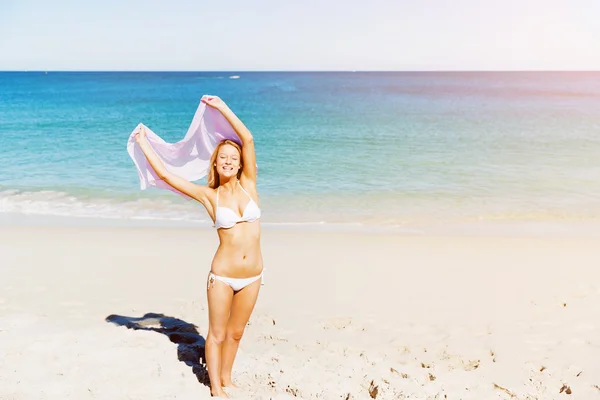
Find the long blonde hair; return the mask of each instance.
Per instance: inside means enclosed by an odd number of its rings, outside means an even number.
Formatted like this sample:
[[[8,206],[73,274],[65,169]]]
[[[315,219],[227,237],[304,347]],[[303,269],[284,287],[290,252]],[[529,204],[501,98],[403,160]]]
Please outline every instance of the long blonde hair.
[[[218,144],[210,158],[210,168],[208,173],[207,182],[209,188],[215,189],[220,186],[220,178],[216,166],[216,159],[220,149],[222,146],[227,144],[232,146],[236,148],[239,153],[241,159],[242,150],[241,146],[237,143],[231,140],[227,139]],[[242,172],[243,165],[240,160],[240,168],[237,174],[237,179],[240,179]]]

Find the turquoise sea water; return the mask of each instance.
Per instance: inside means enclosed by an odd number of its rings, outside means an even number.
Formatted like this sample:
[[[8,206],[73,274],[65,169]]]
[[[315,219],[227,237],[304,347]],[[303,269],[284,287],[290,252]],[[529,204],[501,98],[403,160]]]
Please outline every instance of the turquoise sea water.
[[[393,225],[425,221],[537,220],[600,220],[600,72],[528,73],[473,73],[343,72],[335,73],[211,72],[137,73],[107,72],[0,72],[0,212],[128,219],[152,219],[210,221],[202,206],[157,189],[140,191],[136,170],[126,151],[127,137],[140,121],[171,143],[183,138],[203,93],[221,96],[254,133],[257,150],[263,223],[351,223]]]

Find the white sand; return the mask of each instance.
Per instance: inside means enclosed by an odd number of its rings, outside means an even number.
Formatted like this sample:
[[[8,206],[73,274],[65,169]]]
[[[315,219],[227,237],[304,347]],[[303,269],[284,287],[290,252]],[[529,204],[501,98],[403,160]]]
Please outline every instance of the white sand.
[[[266,229],[262,235],[267,278],[243,340],[234,369],[234,379],[242,389],[230,392],[233,398],[270,399],[512,399],[600,399],[600,237],[531,237],[407,236],[330,232],[300,232]],[[204,366],[197,364],[207,330],[205,278],[218,241],[214,230],[165,229],[20,227],[0,229],[0,399],[209,399],[209,388],[198,381],[205,378]],[[136,330],[105,321],[111,314],[117,323],[137,318]],[[151,312],[171,318],[141,318]]]

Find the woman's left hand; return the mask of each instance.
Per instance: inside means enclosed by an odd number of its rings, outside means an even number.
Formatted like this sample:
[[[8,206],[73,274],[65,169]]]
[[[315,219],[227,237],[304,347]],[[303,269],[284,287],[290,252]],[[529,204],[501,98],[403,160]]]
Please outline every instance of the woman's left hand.
[[[217,96],[203,96],[201,100],[202,102],[211,107],[219,110],[223,109],[226,105],[224,101]]]

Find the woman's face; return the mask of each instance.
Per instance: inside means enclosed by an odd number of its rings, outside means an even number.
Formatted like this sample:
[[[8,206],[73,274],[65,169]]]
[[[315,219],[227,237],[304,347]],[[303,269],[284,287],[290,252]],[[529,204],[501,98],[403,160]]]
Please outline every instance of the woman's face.
[[[240,168],[241,164],[240,155],[238,151],[233,145],[226,144],[221,146],[217,155],[216,162],[216,168],[219,175],[226,177],[231,177],[236,176]]]

